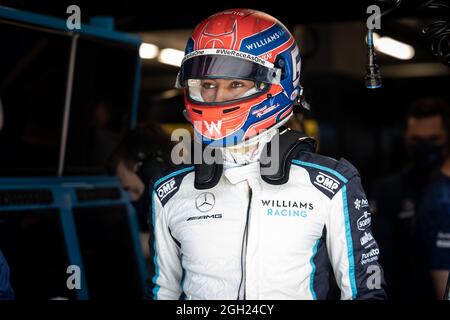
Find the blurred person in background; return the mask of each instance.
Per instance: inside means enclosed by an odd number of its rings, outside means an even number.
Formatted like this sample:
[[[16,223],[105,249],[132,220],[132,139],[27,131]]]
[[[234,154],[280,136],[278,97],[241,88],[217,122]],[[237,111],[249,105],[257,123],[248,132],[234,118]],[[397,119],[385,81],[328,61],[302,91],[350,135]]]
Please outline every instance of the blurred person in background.
[[[109,157],[115,148],[120,142],[128,127],[126,123],[129,123],[128,114],[123,114],[116,104],[114,104],[112,98],[105,95],[100,95],[100,97],[93,100],[90,113],[89,112],[87,122],[89,134],[88,146],[90,159],[90,162],[95,165],[104,167]]]
[[[142,245],[146,259],[149,259],[148,242],[149,238],[148,227],[148,217],[150,213],[150,199],[149,186],[151,182],[162,176],[167,169],[171,167],[170,153],[172,147],[172,143],[169,137],[157,123],[149,123],[144,126],[137,127],[129,131],[110,157],[108,163],[108,171],[117,176],[125,191],[129,193],[131,202],[135,209],[139,222]]]
[[[10,274],[9,267],[0,249],[0,300],[10,300],[14,299],[14,295],[13,290],[10,283]]]
[[[381,252],[380,261],[385,271],[389,297],[393,299],[433,299],[435,296],[427,265],[424,243],[421,239],[417,213],[426,186],[439,175],[439,171],[447,152],[449,125],[450,117],[447,104],[444,100],[429,97],[416,100],[411,105],[406,115],[405,145],[409,157],[409,161],[400,172],[384,178],[375,183],[370,200],[373,217],[373,231],[379,243]]]
[[[425,192],[418,211],[418,222],[421,240],[425,248],[426,268],[430,273],[436,298],[441,299],[450,299],[444,296],[449,275],[450,265],[450,154],[448,151],[446,158],[437,177],[429,186]],[[447,150],[450,150],[450,139],[447,139]]]

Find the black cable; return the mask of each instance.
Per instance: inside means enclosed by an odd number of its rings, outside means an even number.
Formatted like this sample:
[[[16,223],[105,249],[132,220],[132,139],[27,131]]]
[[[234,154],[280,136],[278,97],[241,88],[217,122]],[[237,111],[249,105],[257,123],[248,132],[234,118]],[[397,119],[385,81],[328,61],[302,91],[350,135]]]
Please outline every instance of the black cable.
[[[376,56],[373,41],[373,30],[369,28],[367,35],[367,48],[368,62],[366,70],[366,75],[364,79],[367,89],[374,89],[378,88],[382,86],[381,74],[378,66],[376,62]]]
[[[422,31],[431,43],[431,47],[432,53],[442,61],[445,65],[450,65],[450,18],[449,20],[450,12],[450,5],[434,0],[430,0],[421,5],[418,9],[425,10],[433,10],[434,13],[438,13],[442,15],[442,18],[438,18],[424,27]]]
[[[378,0],[375,2],[383,3],[381,4],[389,5],[389,7],[380,14],[380,18],[388,14],[398,8],[401,4],[401,0]]]

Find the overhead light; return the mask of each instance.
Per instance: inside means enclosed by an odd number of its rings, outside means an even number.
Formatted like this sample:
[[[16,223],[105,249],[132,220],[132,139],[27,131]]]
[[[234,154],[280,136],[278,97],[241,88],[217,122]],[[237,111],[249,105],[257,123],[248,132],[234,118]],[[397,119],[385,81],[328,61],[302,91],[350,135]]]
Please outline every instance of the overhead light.
[[[143,43],[140,45],[139,52],[140,58],[145,59],[153,59],[157,57],[159,50],[159,49],[156,45],[148,43]]]
[[[181,66],[181,63],[184,57],[184,51],[179,50],[170,48],[166,48],[161,50],[157,60],[163,63],[175,66]]]
[[[389,37],[381,37],[375,33],[373,35],[374,46],[376,50],[383,53],[402,60],[408,60],[413,58],[415,54],[415,48],[407,44],[396,40]]]

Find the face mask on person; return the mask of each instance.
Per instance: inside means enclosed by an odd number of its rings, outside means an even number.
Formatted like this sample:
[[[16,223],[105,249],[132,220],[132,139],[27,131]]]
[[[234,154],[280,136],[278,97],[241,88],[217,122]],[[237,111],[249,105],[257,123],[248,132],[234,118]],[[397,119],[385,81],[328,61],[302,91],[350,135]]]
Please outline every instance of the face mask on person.
[[[421,141],[407,144],[408,153],[411,159],[415,168],[419,170],[429,172],[433,170],[442,165],[444,159],[444,155],[445,145],[432,143],[425,140]]]

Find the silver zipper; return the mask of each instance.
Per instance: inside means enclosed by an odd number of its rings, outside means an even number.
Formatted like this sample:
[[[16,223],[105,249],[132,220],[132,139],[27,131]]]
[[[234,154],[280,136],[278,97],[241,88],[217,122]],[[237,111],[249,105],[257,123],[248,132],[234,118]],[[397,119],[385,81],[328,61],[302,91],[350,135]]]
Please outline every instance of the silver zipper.
[[[249,223],[250,219],[250,215],[252,196],[252,190],[250,186],[247,181],[247,183],[249,188],[249,199],[246,218],[246,222],[243,236],[241,254],[241,279],[238,290],[237,300],[240,300],[240,295],[241,287],[243,286],[244,293],[243,294],[243,300],[246,300],[246,259],[247,253],[248,235]]]

